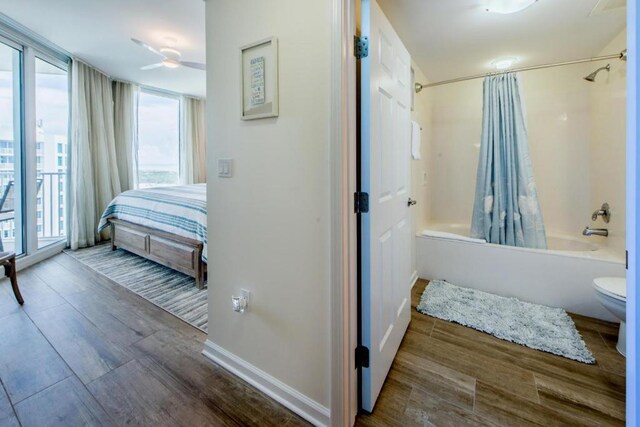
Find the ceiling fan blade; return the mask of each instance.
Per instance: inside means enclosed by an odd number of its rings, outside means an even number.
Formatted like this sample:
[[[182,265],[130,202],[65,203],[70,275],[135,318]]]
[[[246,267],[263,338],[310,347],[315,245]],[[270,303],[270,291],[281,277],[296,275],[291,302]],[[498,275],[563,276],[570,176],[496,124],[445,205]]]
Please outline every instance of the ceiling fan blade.
[[[156,49],[145,43],[137,39],[131,37],[131,41],[155,54],[159,56],[163,59],[166,59],[166,56]]]
[[[206,71],[206,65],[202,63],[192,62],[184,61],[180,61],[180,64],[186,67],[187,67],[204,71],[205,69]]]
[[[152,64],[145,66],[144,66],[139,69],[144,70],[150,70],[162,67],[165,65],[162,63],[155,63],[157,64]]]

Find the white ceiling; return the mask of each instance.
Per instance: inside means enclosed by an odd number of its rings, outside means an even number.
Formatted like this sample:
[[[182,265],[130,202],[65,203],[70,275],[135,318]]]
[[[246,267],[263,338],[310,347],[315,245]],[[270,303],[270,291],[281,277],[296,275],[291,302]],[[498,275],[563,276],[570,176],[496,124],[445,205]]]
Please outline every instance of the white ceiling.
[[[486,0],[377,0],[411,54],[413,59],[431,82],[484,73],[492,71],[491,62],[498,57],[518,57],[519,61],[516,67],[535,65],[586,58],[598,55],[609,42],[625,28],[626,9],[616,9],[606,13],[589,15],[599,0],[540,0],[526,10],[510,15],[489,14],[483,6]],[[602,0],[611,4],[620,3],[619,0]]]
[[[206,72],[182,67],[175,69],[162,68],[146,71],[138,69],[142,66],[158,62],[158,57],[131,42],[130,38],[138,38],[157,48],[162,46],[166,36],[178,40],[175,48],[181,52],[183,61],[205,62],[205,3],[201,0],[1,0],[0,12],[79,58],[98,68],[112,77],[180,93],[204,97],[206,93]]]

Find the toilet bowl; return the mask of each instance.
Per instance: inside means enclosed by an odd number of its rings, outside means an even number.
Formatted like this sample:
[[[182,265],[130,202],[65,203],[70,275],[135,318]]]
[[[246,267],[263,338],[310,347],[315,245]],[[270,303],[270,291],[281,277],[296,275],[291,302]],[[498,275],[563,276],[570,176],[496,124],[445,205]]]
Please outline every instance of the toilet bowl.
[[[618,342],[616,347],[619,353],[626,357],[626,279],[617,277],[604,277],[594,279],[593,284],[598,301],[611,313],[620,320],[620,326],[618,338]]]

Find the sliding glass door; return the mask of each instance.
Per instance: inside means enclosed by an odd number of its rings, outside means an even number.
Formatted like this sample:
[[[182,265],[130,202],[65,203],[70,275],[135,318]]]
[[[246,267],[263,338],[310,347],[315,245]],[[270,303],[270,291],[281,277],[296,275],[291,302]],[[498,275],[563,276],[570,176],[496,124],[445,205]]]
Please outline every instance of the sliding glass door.
[[[22,166],[21,156],[22,150],[22,53],[20,49],[0,40],[0,251],[12,251],[18,254],[24,253],[23,203]]]
[[[38,255],[31,260],[43,258],[60,250],[66,245],[67,225],[67,187],[70,104],[69,87],[69,58],[14,31],[0,25],[0,251],[12,251],[19,255]]]
[[[35,61],[35,121],[36,130],[35,137],[36,209],[36,225],[37,247],[41,248],[66,239],[66,206],[67,168],[69,109],[69,82],[67,70],[55,65],[36,56]]]

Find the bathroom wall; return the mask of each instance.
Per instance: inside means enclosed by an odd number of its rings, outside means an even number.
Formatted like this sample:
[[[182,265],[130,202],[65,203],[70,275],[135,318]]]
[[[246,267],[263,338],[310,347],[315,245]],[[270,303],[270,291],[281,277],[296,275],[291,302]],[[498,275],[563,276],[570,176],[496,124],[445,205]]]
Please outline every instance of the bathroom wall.
[[[625,206],[626,120],[626,63],[614,60],[610,62],[612,68],[608,76],[601,74],[591,87],[591,185],[591,198],[593,211],[603,202],[607,201],[611,205],[612,216],[610,224],[605,224],[600,218],[593,226],[609,228],[609,238],[604,239],[604,244],[612,248],[617,253],[623,254],[625,249],[625,225],[626,211]],[[622,51],[626,46],[626,30],[619,35],[600,53],[603,55]]]
[[[610,239],[595,237],[590,238],[611,246],[617,251],[624,251],[624,165],[625,135],[624,63],[617,60],[611,60],[612,70],[609,76],[600,73],[596,84],[587,82],[582,78],[604,63],[583,64],[532,71],[520,74],[526,108],[530,150],[541,205],[548,233],[556,233],[580,237],[585,225],[604,226],[601,220],[592,224],[590,214],[606,200],[611,204],[615,212],[613,221],[607,225],[613,231]],[[423,162],[416,169],[422,168],[426,175],[425,195],[429,202],[422,213],[424,217],[417,225],[419,233],[424,223],[469,223],[472,214],[482,125],[482,78],[423,90],[418,98],[427,98],[431,108],[429,140]],[[624,31],[601,54],[615,53],[624,49]]]
[[[414,230],[422,230],[426,227],[428,215],[427,210],[430,203],[430,194],[427,180],[423,177],[426,170],[425,166],[429,160],[431,153],[431,121],[432,111],[431,98],[420,94],[414,94],[414,107],[412,113],[412,120],[421,125],[422,129],[421,142],[421,160],[411,160],[411,198],[418,202],[413,208],[412,217]],[[428,82],[427,78],[417,64],[413,63],[412,68],[414,72],[414,81],[424,84]],[[417,266],[416,261],[415,238],[412,241],[412,271],[417,271]]]

